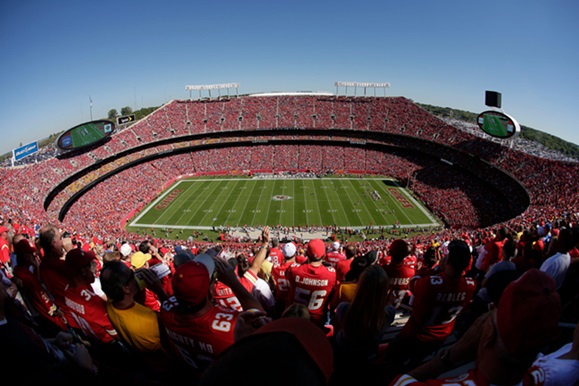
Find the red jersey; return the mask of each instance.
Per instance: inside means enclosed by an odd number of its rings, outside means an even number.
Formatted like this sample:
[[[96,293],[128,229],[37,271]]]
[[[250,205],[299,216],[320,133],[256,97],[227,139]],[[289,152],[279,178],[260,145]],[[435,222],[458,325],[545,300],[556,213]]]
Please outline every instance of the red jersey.
[[[443,272],[438,275],[419,278],[413,281],[409,286],[414,298],[412,314],[399,334],[403,336],[414,336],[423,341],[443,341],[451,334],[457,317],[464,307],[471,302],[476,288],[476,282],[471,278],[463,276],[456,279],[450,278]]]
[[[331,251],[326,253],[325,260],[328,263],[333,267],[335,268],[338,262],[341,261],[346,260],[346,256],[343,254],[337,251]]]
[[[415,255],[409,255],[405,257],[403,261],[404,265],[408,266],[416,271],[418,259],[417,258]]]
[[[10,262],[10,248],[7,240],[1,237],[0,238],[0,261],[2,264],[6,264]]]
[[[57,257],[46,257],[46,256],[41,259],[39,266],[39,274],[41,281],[44,285],[54,301],[62,310],[68,323],[71,327],[79,329],[80,327],[73,316],[70,308],[66,304],[64,298],[65,289],[68,285],[69,281],[66,275],[66,270],[65,261]]]
[[[234,328],[239,312],[217,305],[208,310],[204,315],[196,316],[180,312],[178,308],[178,303],[176,297],[171,297],[162,304],[160,315],[161,321],[168,335],[171,344],[184,362],[193,369],[204,371],[215,359],[220,354],[234,343]]]
[[[22,282],[21,287],[19,284],[19,290],[32,305],[34,310],[44,319],[52,323],[64,331],[67,331],[67,326],[60,316],[56,315],[58,307],[50,297],[40,282],[36,275],[31,272],[28,266],[18,265],[14,268],[13,275]]]
[[[221,282],[217,281],[213,287],[213,297],[216,302],[224,307],[229,308],[236,311],[241,312],[243,309],[238,299],[233,292],[231,288]]]
[[[282,301],[285,305],[289,304],[290,285],[286,276],[287,270],[291,267],[298,267],[299,265],[294,261],[289,262],[285,262],[272,268],[272,276],[274,281],[275,287],[275,296],[276,302]]]
[[[270,249],[268,253],[268,257],[271,261],[274,266],[278,265],[283,263],[285,259],[281,250],[278,248],[274,247]]]
[[[321,265],[316,267],[309,264],[304,264],[297,267],[286,270],[286,276],[290,284],[290,303],[294,302],[303,304],[307,306],[312,321],[321,326],[325,324],[327,320],[329,302],[328,301],[336,282],[336,274],[334,268]]]
[[[219,304],[225,307],[236,311],[241,312],[243,309],[238,299],[230,288],[221,282],[217,281],[214,285],[212,294],[215,301]],[[253,290],[258,277],[252,271],[247,270],[242,277],[238,278],[240,282],[248,291],[248,292],[253,293]]]
[[[389,288],[387,293],[388,303],[397,309],[408,292],[410,279],[415,276],[415,269],[407,265],[404,262],[400,265],[391,265],[382,266],[389,278],[390,282]]]
[[[118,334],[108,317],[106,302],[98,295],[94,293],[91,285],[75,287],[67,286],[64,293],[66,305],[71,309],[73,317],[87,338],[93,341],[105,343],[109,343],[118,339]]]

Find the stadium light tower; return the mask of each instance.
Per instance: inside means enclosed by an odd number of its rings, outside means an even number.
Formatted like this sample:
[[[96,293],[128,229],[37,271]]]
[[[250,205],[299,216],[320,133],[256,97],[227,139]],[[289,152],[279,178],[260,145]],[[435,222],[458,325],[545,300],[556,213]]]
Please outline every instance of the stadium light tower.
[[[386,95],[386,88],[390,88],[390,83],[384,82],[376,83],[378,82],[346,82],[338,81],[335,82],[336,90],[336,94],[340,93],[339,92],[339,87],[345,87],[345,92],[347,95],[348,87],[354,87],[354,97],[357,93],[357,88],[359,87],[364,89],[364,97],[366,97],[367,88],[374,88],[374,95],[375,97],[377,87],[384,89],[384,95]]]
[[[201,91],[204,90],[208,91],[209,95],[209,98],[211,98],[211,90],[218,90],[218,95],[220,96],[220,89],[227,89],[229,95],[229,88],[236,88],[236,96],[238,96],[239,83],[228,83],[224,84],[220,84],[200,85],[186,85],[185,90],[189,91],[191,100],[191,90],[198,90],[200,99],[201,97]]]

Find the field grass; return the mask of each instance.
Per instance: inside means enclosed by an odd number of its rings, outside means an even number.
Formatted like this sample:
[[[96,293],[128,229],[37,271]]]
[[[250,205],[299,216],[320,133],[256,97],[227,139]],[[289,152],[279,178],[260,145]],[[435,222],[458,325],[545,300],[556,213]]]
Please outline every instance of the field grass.
[[[407,191],[392,180],[381,178],[354,178],[266,179],[236,178],[196,178],[180,180],[163,192],[132,219],[127,224],[127,230],[136,232],[155,229],[187,229],[209,230],[221,227],[268,226],[335,226],[359,229],[371,226],[376,227],[397,225],[402,228],[440,226],[439,222]]]

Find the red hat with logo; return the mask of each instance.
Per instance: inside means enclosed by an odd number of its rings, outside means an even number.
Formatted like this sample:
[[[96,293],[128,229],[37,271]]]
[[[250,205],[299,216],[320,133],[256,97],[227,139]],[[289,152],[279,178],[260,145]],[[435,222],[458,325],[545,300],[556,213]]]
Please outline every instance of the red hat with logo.
[[[316,261],[321,259],[326,253],[326,246],[324,242],[320,239],[313,239],[308,242],[306,250],[306,255],[311,259]]]
[[[173,292],[178,301],[193,306],[201,304],[207,298],[211,283],[211,278],[215,268],[215,264],[212,257],[206,254],[200,254],[193,260],[185,262],[177,267],[172,279],[172,284]]]

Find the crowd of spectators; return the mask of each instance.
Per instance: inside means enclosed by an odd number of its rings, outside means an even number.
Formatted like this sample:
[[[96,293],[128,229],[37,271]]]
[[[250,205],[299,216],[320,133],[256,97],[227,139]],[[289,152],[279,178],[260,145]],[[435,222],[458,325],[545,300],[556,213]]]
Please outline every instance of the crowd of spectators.
[[[509,239],[516,244],[520,255],[507,257],[521,273],[532,268],[543,269],[549,274],[558,268],[557,287],[563,300],[561,321],[577,323],[576,289],[568,282],[576,282],[577,234],[579,215],[579,165],[566,159],[550,159],[484,139],[463,128],[457,128],[434,117],[405,98],[367,98],[296,96],[268,96],[196,101],[172,101],[142,120],[114,134],[106,144],[74,157],[62,157],[51,145],[15,167],[1,168],[2,190],[0,221],[8,236],[10,252],[17,253],[16,241],[23,238],[40,241],[39,232],[48,224],[54,224],[57,231],[70,231],[78,249],[95,254],[95,261],[101,261],[105,252],[119,252],[124,241],[137,249],[143,238],[149,238],[161,249],[168,265],[177,253],[176,247],[211,249],[218,251],[212,258],[254,257],[255,240],[226,238],[222,243],[170,240],[164,232],[152,230],[146,234],[128,233],[123,226],[125,220],[157,196],[166,184],[179,175],[236,174],[253,173],[256,178],[318,177],[330,170],[337,173],[370,173],[390,176],[404,182],[448,226],[429,234],[405,238],[409,253],[422,262],[424,253],[435,247],[439,259],[429,265],[432,274],[443,256],[448,254],[448,242],[460,239],[467,244],[474,259],[484,255],[501,229],[509,229]],[[401,148],[388,152],[358,147],[266,143],[276,136],[259,136],[257,128],[351,129],[398,134],[405,138],[420,138],[449,146],[480,158],[494,167],[475,175],[443,163],[432,164],[431,159]],[[194,134],[236,131],[256,131],[255,138],[265,142],[235,147],[218,147],[151,159],[116,173],[90,189],[71,206],[62,222],[56,221],[60,208],[84,187],[107,174],[141,159],[188,146],[234,142],[236,137],[178,140]],[[363,257],[374,250],[380,262],[389,256],[393,241],[382,234],[349,244]],[[272,229],[273,233],[294,241],[297,255],[307,255],[309,245],[311,272],[333,264],[321,264],[319,244],[313,251],[308,240],[293,238],[289,229]],[[310,301],[327,308],[308,313],[320,327],[329,326],[333,311],[328,305],[332,302],[321,296]],[[528,207],[518,208],[519,194],[503,183],[505,177],[496,168],[519,181],[531,197]],[[34,262],[22,257],[3,262],[3,271],[17,283],[15,264],[26,266],[32,274],[36,270]],[[49,252],[48,245],[37,244],[34,249],[21,245],[20,254],[35,254],[39,259]],[[469,271],[480,287],[487,270],[501,258]],[[83,271],[73,287],[91,289],[91,273]],[[132,152],[132,148],[170,138],[177,141]],[[284,312],[278,307],[273,315],[262,305],[256,315],[277,318]],[[65,314],[72,312],[57,293],[53,300]],[[323,290],[297,286],[302,296],[309,291],[332,292],[333,284]],[[74,325],[78,318],[68,316],[76,334],[87,335],[87,330]],[[88,170],[56,192],[55,187],[83,170]],[[392,352],[372,352],[372,365],[381,353],[392,362]],[[81,366],[91,374],[95,368],[86,356]],[[12,298],[31,297],[29,293],[11,290]],[[412,290],[408,296],[400,295],[394,307],[411,299]],[[55,308],[47,307],[44,318],[55,317]],[[49,194],[54,196],[46,210],[42,205]],[[91,271],[97,279],[100,268],[97,263]],[[305,131],[297,140],[312,139]],[[385,379],[395,374],[378,372]],[[556,264],[547,259],[557,254]],[[275,296],[275,283],[268,281]],[[79,275],[84,266],[74,266]],[[459,323],[462,333],[469,327]],[[557,243],[561,234],[564,238],[564,243]],[[108,159],[101,167],[92,167]],[[284,296],[284,304],[293,303]],[[24,303],[32,309],[34,302]],[[323,229],[332,234],[336,229]],[[318,138],[331,139],[330,134]],[[331,335],[332,328],[323,331]],[[104,361],[101,355],[95,361]]]

